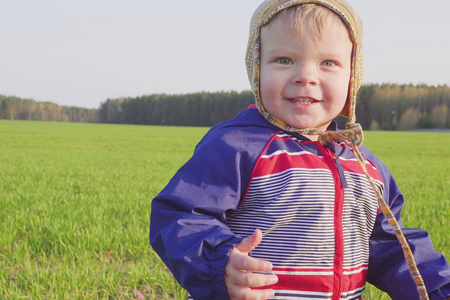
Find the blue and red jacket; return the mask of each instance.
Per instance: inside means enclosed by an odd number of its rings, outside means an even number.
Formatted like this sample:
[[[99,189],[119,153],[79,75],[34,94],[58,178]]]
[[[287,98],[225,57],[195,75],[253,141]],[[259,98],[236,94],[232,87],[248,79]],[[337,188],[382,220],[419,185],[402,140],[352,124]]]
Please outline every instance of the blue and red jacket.
[[[270,287],[276,291],[275,299],[360,299],[367,281],[385,291],[394,299],[417,299],[417,291],[408,271],[400,245],[384,216],[380,212],[374,194],[350,148],[340,143],[321,144],[294,133],[287,133],[267,122],[256,109],[247,109],[231,120],[213,127],[198,144],[192,158],[180,169],[152,203],[150,237],[151,244],[178,281],[194,299],[228,299],[224,278],[224,270],[230,251],[245,237],[251,235],[257,227],[263,231],[263,242],[250,253],[254,257],[271,261],[274,266],[273,272],[279,279],[277,284]],[[450,266],[442,255],[434,251],[427,233],[419,229],[403,229],[432,299],[443,299],[450,294]],[[399,221],[404,198],[389,171],[367,148],[361,147],[368,170],[394,214]]]

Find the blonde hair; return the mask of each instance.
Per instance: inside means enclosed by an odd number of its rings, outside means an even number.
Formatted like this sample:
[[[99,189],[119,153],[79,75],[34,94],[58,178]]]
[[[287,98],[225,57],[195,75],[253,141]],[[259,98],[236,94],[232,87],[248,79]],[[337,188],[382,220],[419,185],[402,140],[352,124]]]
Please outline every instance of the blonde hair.
[[[328,8],[324,6],[315,4],[307,3],[308,4],[295,5],[283,10],[276,14],[272,20],[266,25],[270,28],[274,23],[281,23],[284,28],[290,32],[293,32],[299,40],[303,39],[306,31],[310,31],[313,35],[315,40],[317,41],[322,40],[324,24],[329,20],[335,24],[341,24],[346,28],[350,37],[350,33],[347,26],[342,19],[338,15]]]

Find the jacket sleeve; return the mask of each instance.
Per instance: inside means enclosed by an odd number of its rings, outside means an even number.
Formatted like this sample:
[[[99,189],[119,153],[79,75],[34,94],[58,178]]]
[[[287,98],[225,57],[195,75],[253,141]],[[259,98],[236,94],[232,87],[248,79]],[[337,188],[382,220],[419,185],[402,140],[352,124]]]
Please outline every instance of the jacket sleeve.
[[[370,240],[370,254],[368,280],[373,285],[389,294],[391,298],[395,300],[410,299],[418,299],[417,290],[408,270],[401,246],[384,215],[380,210]],[[429,236],[427,232],[420,229],[404,228],[400,219],[402,207],[404,203],[404,197],[388,169],[374,156],[370,160],[378,162],[376,164],[382,176],[384,184],[384,198],[398,221],[413,253],[417,265],[425,283],[430,299],[446,299],[450,294],[450,267],[445,257],[434,250]]]
[[[224,278],[224,269],[227,262],[229,253],[242,239],[234,234],[226,224],[227,214],[235,210],[245,192],[252,172],[255,157],[250,155],[248,151],[237,149],[232,144],[238,141],[243,144],[239,137],[240,132],[234,132],[230,135],[221,135],[209,134],[199,143],[193,156],[175,175],[169,183],[152,202],[150,233],[150,243],[154,249],[171,271],[181,286],[187,290],[194,299],[228,299]]]

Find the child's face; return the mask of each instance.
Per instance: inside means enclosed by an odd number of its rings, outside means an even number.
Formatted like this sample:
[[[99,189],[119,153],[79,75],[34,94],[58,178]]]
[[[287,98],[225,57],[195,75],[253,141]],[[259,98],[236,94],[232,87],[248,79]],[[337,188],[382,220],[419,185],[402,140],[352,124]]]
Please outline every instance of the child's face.
[[[323,37],[316,41],[310,30],[304,30],[304,36],[300,41],[295,33],[285,29],[282,22],[276,22],[270,26],[266,26],[261,29],[260,93],[262,102],[267,112],[296,128],[315,128],[325,130],[331,122],[342,110],[346,102],[348,92],[351,68],[352,43],[349,37],[347,30],[343,24],[330,21],[326,21],[323,30]]]

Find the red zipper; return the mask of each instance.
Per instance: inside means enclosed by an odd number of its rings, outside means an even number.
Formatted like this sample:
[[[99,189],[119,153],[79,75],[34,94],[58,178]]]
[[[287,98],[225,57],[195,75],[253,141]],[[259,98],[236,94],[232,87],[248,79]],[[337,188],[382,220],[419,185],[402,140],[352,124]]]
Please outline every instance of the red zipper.
[[[344,201],[344,187],[342,177],[344,172],[340,172],[336,160],[339,159],[330,148],[326,148],[317,141],[318,148],[324,158],[324,160],[331,172],[335,183],[335,194],[334,217],[335,243],[333,291],[332,298],[333,300],[341,298],[342,285],[343,281],[343,269],[344,247],[343,230],[342,221]]]

